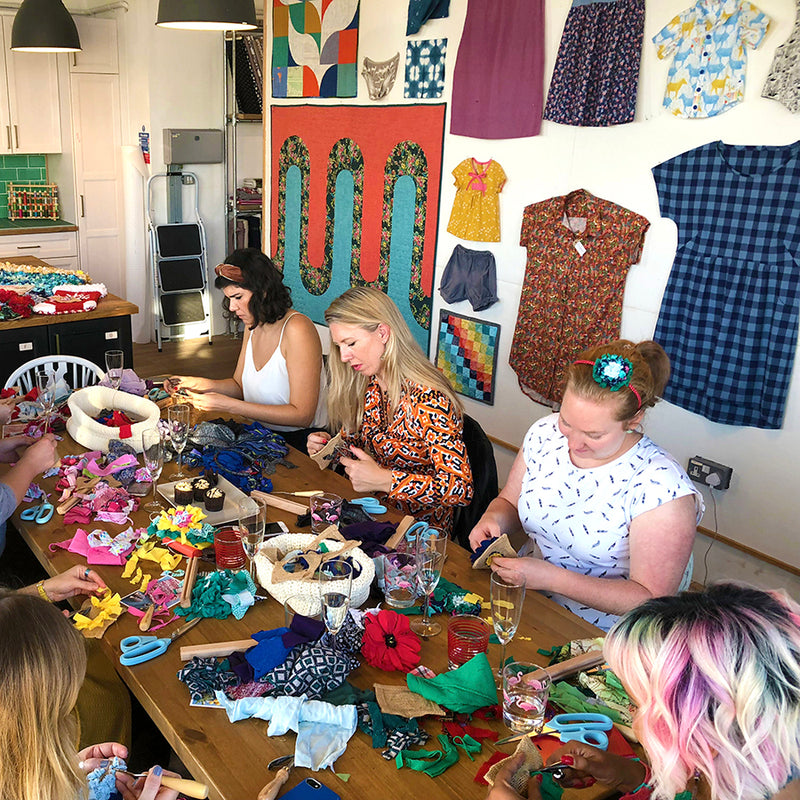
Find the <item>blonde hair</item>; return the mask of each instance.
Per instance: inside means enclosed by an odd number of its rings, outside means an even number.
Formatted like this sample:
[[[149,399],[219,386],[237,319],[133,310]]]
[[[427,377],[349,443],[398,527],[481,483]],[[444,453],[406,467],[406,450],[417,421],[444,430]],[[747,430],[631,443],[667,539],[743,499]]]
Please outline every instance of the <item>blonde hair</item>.
[[[389,328],[389,334],[382,360],[382,375],[388,386],[390,413],[397,408],[405,384],[410,383],[440,391],[449,399],[457,414],[461,414],[462,407],[450,384],[440,371],[429,361],[412,335],[398,308],[386,294],[372,287],[358,286],[348,290],[330,304],[324,315],[327,324],[335,323],[356,326],[373,333],[382,323]],[[334,429],[341,427],[351,434],[359,430],[363,421],[364,396],[371,377],[356,372],[340,360],[338,346],[332,342],[332,353],[329,359],[330,381],[328,392],[329,419]]]
[[[85,777],[78,767],[77,744],[77,723],[73,711],[86,669],[86,657],[83,639],[72,627],[58,608],[39,598],[0,590],[0,640],[4,643],[0,653],[0,800],[62,800],[81,796],[81,787],[86,787]]]
[[[617,340],[584,350],[568,367],[565,382],[565,392],[569,389],[582,398],[599,402],[614,402],[616,406],[616,420],[625,422],[632,419],[642,410],[655,405],[667,384],[670,374],[670,361],[660,344],[650,340],[637,343],[627,340]],[[604,355],[620,356],[631,363],[631,379],[627,387],[615,391],[597,383],[593,376],[593,363]]]

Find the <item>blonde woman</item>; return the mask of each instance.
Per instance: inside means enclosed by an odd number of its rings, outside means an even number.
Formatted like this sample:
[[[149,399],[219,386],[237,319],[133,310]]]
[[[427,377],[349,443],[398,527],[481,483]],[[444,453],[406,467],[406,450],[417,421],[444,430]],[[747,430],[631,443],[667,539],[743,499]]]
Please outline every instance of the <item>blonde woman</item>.
[[[86,662],[84,641],[56,607],[37,597],[3,591],[0,595],[0,640],[5,644],[0,650],[0,800],[77,800],[87,795],[86,773],[97,767],[101,759],[127,756],[127,749],[118,743],[104,743],[77,751],[77,724],[73,711],[84,677]],[[176,800],[177,792],[161,787],[161,767],[155,767],[145,780],[137,781],[119,772],[117,776],[117,788],[126,800]]]
[[[391,298],[372,287],[353,287],[334,301],[324,315],[331,333],[330,380],[328,399],[329,419],[334,429],[341,429],[351,454],[340,461],[356,492],[382,492],[397,509],[424,520],[445,533],[450,533],[454,506],[468,505],[472,496],[472,476],[463,438],[462,409],[449,382],[426,358]],[[307,438],[310,455],[322,449],[331,436],[316,432]]]

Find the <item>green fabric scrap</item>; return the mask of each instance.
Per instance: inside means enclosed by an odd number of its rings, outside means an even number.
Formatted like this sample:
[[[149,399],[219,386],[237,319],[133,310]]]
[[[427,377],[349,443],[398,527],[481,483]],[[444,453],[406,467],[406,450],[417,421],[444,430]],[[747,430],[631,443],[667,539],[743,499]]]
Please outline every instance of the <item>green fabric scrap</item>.
[[[410,690],[457,713],[470,713],[480,708],[498,703],[494,676],[485,653],[479,653],[457,669],[446,672],[429,679],[410,674],[406,676],[407,685]]]
[[[621,722],[621,716],[617,710],[609,707],[592,698],[588,698],[578,689],[563,681],[559,681],[551,686],[549,701],[567,713],[603,713],[610,717],[614,722]]]
[[[542,781],[540,785],[540,791],[542,800],[561,800],[564,790],[554,779],[552,775],[548,773],[542,773]]]
[[[409,750],[400,751],[395,758],[397,769],[406,766],[416,771],[422,772],[432,777],[437,777],[442,774],[459,760],[457,748],[446,734],[439,734],[437,738],[441,745],[443,750],[419,750],[415,751]]]

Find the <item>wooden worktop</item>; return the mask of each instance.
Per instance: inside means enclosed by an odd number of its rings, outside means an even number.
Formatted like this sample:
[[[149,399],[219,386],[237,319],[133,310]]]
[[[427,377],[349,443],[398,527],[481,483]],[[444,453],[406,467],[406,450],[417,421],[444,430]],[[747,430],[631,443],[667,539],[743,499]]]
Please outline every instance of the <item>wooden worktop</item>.
[[[79,230],[78,226],[60,218],[56,220],[40,219],[0,219],[0,236],[7,235],[18,235],[39,234],[73,232]]]

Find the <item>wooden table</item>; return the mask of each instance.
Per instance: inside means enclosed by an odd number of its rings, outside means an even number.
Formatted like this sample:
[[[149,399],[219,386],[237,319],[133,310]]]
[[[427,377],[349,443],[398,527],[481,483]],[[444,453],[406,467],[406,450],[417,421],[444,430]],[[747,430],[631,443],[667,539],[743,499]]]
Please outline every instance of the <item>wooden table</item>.
[[[213,800],[254,800],[260,788],[275,776],[265,770],[268,760],[294,751],[295,734],[270,738],[266,737],[267,722],[252,719],[231,724],[223,710],[189,707],[189,691],[175,676],[181,665],[178,646],[241,639],[255,632],[284,625],[283,607],[271,599],[249,609],[243,619],[203,620],[160,657],[129,669],[119,664],[119,642],[125,636],[138,634],[137,621],[126,613],[104,634],[103,645],[121,676],[195,778],[208,784]],[[397,770],[393,761],[384,760],[366,735],[357,731],[346,751],[335,763],[335,771],[352,775],[346,784],[327,771],[315,775],[345,800],[404,798],[484,798],[487,788],[472,782],[477,768],[495,749],[488,741],[472,763],[462,752],[458,763],[435,780],[407,768]],[[535,649],[566,643],[570,639],[599,635],[597,629],[534,591],[528,593],[517,639],[510,644],[508,654],[545,664]],[[81,560],[63,550],[51,555],[48,544],[70,538],[76,526],[66,529],[58,514],[44,527],[20,520],[18,512],[13,518],[13,523],[50,575],[60,572]],[[279,467],[272,479],[276,490],[326,489],[348,497],[355,496],[348,480],[328,470],[322,471],[307,457],[293,450],[290,459],[298,469]],[[489,597],[489,571],[472,571],[467,552],[451,542],[443,574],[450,581]],[[422,644],[422,662],[438,673],[447,669],[446,631]],[[364,664],[349,677],[352,682],[365,689],[377,683],[405,683],[404,674],[383,672]],[[94,567],[112,589],[124,596],[134,588],[120,576],[120,567]],[[77,453],[82,449],[67,437],[58,445],[62,454]],[[295,531],[295,517],[270,509],[270,520],[282,519]],[[300,768],[292,773],[287,788],[312,774]],[[490,645],[489,659],[494,666],[500,659],[500,646]],[[429,720],[424,726],[434,735],[442,731],[439,722]],[[141,511],[134,516],[137,526],[147,526],[147,514]],[[507,732],[502,723],[481,721],[480,725]],[[599,796],[600,792],[585,790],[578,795],[583,800]],[[175,468],[168,464],[161,481],[168,481]],[[124,526],[104,525],[113,536]],[[177,627],[175,623],[166,629],[167,635]],[[512,753],[514,744],[501,749]],[[429,747],[439,745],[434,738]]]

